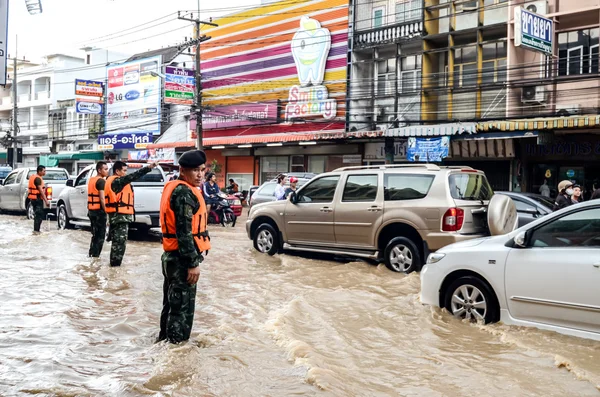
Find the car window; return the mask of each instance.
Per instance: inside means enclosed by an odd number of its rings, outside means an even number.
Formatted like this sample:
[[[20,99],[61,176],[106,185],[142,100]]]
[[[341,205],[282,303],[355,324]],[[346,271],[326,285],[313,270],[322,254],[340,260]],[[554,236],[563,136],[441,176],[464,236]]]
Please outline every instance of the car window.
[[[523,212],[529,210],[535,209],[534,206],[523,201],[513,198],[512,199],[515,204],[517,212]]]
[[[259,188],[255,194],[269,196],[273,196],[276,188],[277,183],[265,183],[263,186],[259,187]]]
[[[592,208],[569,214],[544,225],[533,231],[530,240],[530,244],[534,247],[559,247],[563,248],[572,247],[600,247],[600,208]]]
[[[387,201],[393,201],[417,199],[421,199],[427,196],[435,177],[434,175],[399,174],[398,174],[386,174],[384,178],[384,199]]]
[[[82,186],[86,184],[86,180],[88,173],[89,175],[90,170],[86,170],[88,171],[84,171],[77,179],[75,183],[75,186]]]
[[[145,182],[147,183],[151,182],[156,183],[164,182],[164,178],[159,168],[154,168],[150,173],[146,174],[134,182],[136,184]],[[135,172],[141,168],[137,168],[129,167],[127,169],[127,174],[131,174]]]
[[[16,182],[17,172],[12,172],[14,173],[9,174],[7,178],[5,180],[4,185],[14,184]]]
[[[43,178],[44,181],[64,181],[68,180],[69,176],[65,171],[59,170],[50,170],[46,169],[46,174]],[[30,177],[38,171],[34,170],[30,170],[28,174],[28,178]]]
[[[529,196],[531,197],[528,197],[537,202],[547,209],[552,210],[554,205],[554,200],[547,198],[543,196]]]
[[[374,202],[377,196],[378,184],[378,175],[351,175],[348,176],[344,190],[342,201],[347,202]]]
[[[493,190],[489,184],[485,175],[474,173],[463,173],[457,174],[450,174],[449,179],[450,193],[454,199],[465,200],[482,200],[486,201],[490,200],[493,195]]]
[[[298,194],[298,203],[325,203],[332,202],[335,194],[336,188],[340,178],[339,176],[330,176],[328,177],[324,177],[313,181],[306,185]]]

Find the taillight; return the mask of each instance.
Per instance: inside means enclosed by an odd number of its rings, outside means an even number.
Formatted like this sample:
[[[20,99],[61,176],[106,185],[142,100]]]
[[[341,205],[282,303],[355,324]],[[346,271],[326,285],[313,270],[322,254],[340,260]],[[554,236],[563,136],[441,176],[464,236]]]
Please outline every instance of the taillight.
[[[442,230],[448,232],[453,232],[458,231],[462,228],[464,221],[464,210],[459,208],[450,208],[445,212],[442,222]]]
[[[46,190],[46,196],[48,200],[51,200],[52,198],[52,191],[53,191],[52,187],[47,187]]]

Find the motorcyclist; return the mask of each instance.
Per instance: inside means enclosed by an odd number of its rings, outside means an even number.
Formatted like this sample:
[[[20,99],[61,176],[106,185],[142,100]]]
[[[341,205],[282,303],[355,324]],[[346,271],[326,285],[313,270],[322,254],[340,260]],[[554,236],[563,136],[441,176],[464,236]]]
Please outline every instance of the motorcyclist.
[[[229,185],[227,188],[227,192],[231,194],[238,193],[239,191],[239,185],[233,180],[235,179],[230,178],[229,181],[230,184]]]
[[[568,180],[562,180],[558,185],[558,190],[559,192],[556,199],[554,204],[553,211],[557,211],[561,209],[565,208],[573,204],[571,197],[573,193],[573,188],[572,190],[573,183]]]
[[[204,185],[203,191],[205,200],[207,207],[207,212],[209,213],[212,206],[218,203],[219,199],[218,195],[220,192],[217,182],[216,175],[210,171],[206,176],[206,181]]]

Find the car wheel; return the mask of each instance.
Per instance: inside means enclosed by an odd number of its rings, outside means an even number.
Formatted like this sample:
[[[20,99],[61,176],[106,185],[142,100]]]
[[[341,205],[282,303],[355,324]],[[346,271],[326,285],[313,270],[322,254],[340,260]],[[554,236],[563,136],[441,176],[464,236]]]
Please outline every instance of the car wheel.
[[[27,217],[29,220],[33,220],[35,217],[35,211],[32,204],[31,205],[31,201],[27,201],[26,206],[26,213]]]
[[[446,289],[445,304],[446,309],[456,317],[474,322],[482,321],[486,324],[491,322],[495,322],[499,320],[499,305],[496,297],[492,290],[487,284],[477,277],[471,276],[465,276],[456,280]]]
[[[279,241],[277,231],[270,225],[265,223],[259,226],[255,233],[254,240],[254,248],[261,253],[265,253],[272,256],[278,252]]]
[[[420,253],[417,247],[413,241],[404,237],[398,237],[391,240],[386,247],[384,254],[384,261],[387,268],[395,272],[402,272],[407,274],[421,269],[422,262]]]
[[[70,220],[67,212],[65,204],[61,204],[58,209],[57,216],[57,223],[58,229],[62,230],[71,228]]]

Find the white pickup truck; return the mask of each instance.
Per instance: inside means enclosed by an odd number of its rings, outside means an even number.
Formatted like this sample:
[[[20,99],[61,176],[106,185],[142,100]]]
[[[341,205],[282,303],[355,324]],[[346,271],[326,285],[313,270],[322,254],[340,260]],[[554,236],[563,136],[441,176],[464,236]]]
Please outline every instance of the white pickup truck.
[[[160,201],[166,178],[164,171],[159,166],[132,184],[135,196],[134,206],[135,210],[134,222],[131,226],[139,231],[147,231],[151,228],[159,227]],[[88,181],[97,174],[94,164],[85,168],[75,179],[67,182],[67,187],[63,190],[58,198],[58,204],[57,221],[59,229],[69,228],[74,225],[83,226],[90,226],[89,220],[87,215]],[[135,172],[145,165],[137,163],[128,163],[128,174]]]
[[[28,200],[28,185],[30,176],[37,172],[36,167],[31,168],[18,168],[9,173],[0,186],[0,210],[14,212],[26,212],[29,219],[33,219],[34,215],[34,211]],[[46,192],[51,207],[45,209],[48,213],[55,214],[57,207],[58,197],[64,188],[69,178],[68,172],[63,168],[46,167],[46,176],[43,178],[46,188]]]

